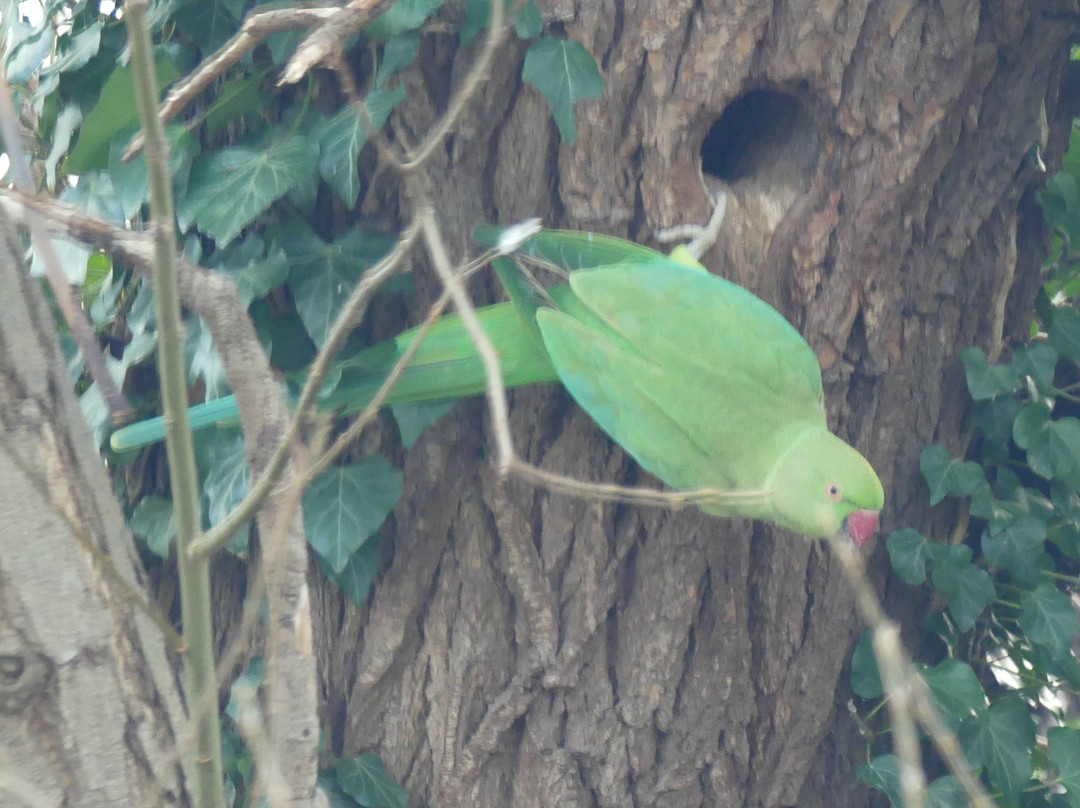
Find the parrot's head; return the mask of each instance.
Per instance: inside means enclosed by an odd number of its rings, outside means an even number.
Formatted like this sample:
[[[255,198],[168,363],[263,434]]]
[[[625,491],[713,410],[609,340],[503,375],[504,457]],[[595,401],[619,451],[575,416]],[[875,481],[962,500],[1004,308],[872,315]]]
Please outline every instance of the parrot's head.
[[[842,531],[858,546],[864,546],[872,537],[877,527],[878,515],[884,504],[884,492],[879,479],[867,460],[856,450],[824,429],[813,429],[801,436],[779,462],[773,476],[774,504],[780,523],[816,538],[825,538]]]

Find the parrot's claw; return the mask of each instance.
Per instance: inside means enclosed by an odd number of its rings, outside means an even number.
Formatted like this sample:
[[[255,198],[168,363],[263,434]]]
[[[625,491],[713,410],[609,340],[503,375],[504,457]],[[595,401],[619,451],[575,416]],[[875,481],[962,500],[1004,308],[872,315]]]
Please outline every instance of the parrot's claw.
[[[676,241],[690,240],[685,246],[695,259],[700,259],[702,255],[716,243],[726,210],[726,194],[722,191],[716,191],[713,195],[714,206],[713,211],[708,223],[704,226],[688,224],[684,224],[657,230],[655,234],[656,241],[667,244]]]

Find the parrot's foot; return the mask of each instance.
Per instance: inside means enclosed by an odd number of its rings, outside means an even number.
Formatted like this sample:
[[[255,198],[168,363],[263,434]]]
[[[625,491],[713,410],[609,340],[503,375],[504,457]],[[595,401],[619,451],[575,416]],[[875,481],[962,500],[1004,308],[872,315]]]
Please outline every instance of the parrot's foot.
[[[726,210],[726,194],[722,191],[718,191],[713,194],[714,208],[709,221],[705,226],[686,224],[679,225],[669,228],[657,230],[655,234],[656,240],[665,244],[677,241],[689,240],[685,246],[695,259],[699,258],[716,243]]]

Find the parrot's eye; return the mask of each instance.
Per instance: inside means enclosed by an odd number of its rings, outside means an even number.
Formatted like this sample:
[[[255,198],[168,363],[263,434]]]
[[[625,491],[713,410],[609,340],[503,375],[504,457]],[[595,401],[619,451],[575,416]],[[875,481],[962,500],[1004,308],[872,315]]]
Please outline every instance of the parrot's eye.
[[[826,493],[829,498],[830,499],[835,502],[839,502],[842,498],[842,494],[840,486],[835,483],[829,483],[826,487]]]

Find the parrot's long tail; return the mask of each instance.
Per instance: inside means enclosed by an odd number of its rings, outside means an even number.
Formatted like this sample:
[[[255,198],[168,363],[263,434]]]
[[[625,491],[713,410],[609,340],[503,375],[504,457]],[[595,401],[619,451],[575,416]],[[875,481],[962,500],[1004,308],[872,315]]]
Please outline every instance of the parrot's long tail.
[[[468,333],[457,315],[447,315],[434,324],[387,399],[387,404],[461,397],[483,392],[486,385],[485,369]],[[557,375],[546,352],[532,330],[523,324],[517,311],[511,304],[499,304],[478,310],[485,330],[498,351],[504,383],[509,386],[557,380]],[[332,391],[319,401],[319,410],[353,412],[363,408],[376,393],[394,365],[416,338],[419,329],[411,329],[394,338],[375,345],[340,363],[331,375],[331,382],[340,370],[340,380]],[[124,427],[111,434],[110,445],[115,452],[123,452],[163,440],[165,436],[164,418],[156,417]],[[234,395],[192,406],[187,412],[192,430],[237,422],[238,408]]]

